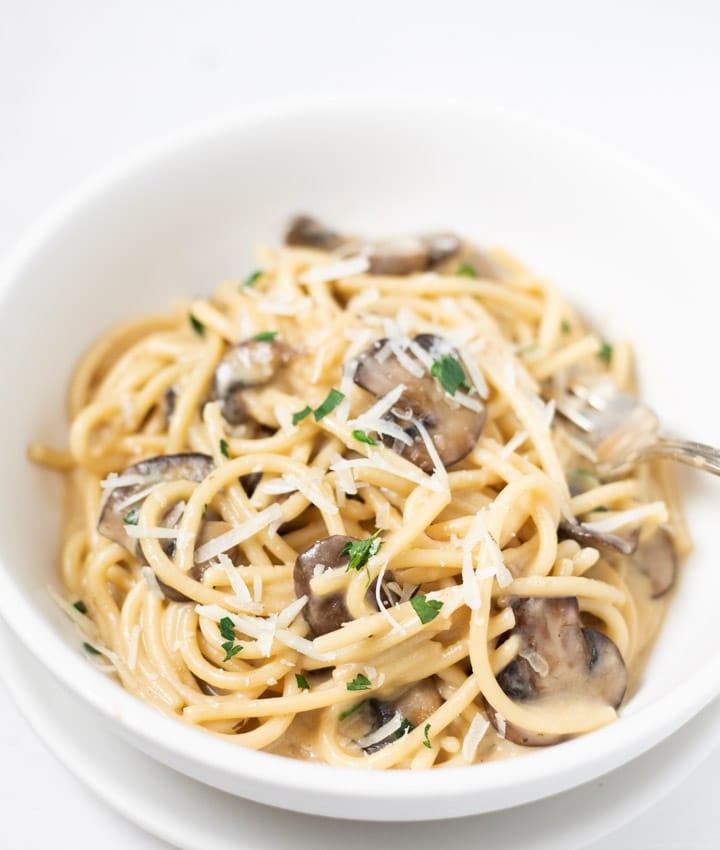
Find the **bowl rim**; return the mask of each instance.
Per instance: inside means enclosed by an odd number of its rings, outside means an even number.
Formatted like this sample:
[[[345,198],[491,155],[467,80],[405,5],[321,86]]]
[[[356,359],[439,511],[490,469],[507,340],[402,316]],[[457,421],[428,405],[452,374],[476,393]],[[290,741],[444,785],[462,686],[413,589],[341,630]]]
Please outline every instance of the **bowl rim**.
[[[640,754],[696,714],[720,692],[720,658],[710,659],[678,688],[609,726],[552,748],[522,755],[523,771],[519,776],[513,759],[441,770],[442,783],[432,780],[437,771],[371,771],[295,760],[259,751],[243,749],[242,759],[237,759],[237,746],[170,718],[147,705],[89,665],[84,657],[60,638],[48,620],[26,599],[13,581],[11,568],[0,552],[0,614],[20,640],[30,632],[35,637],[32,645],[24,641],[37,659],[69,689],[140,743],[140,747],[166,761],[169,753],[197,766],[208,764],[228,777],[262,783],[268,788],[294,790],[301,784],[305,792],[343,799],[350,781],[359,807],[356,817],[363,817],[361,803],[378,799],[428,801],[451,796],[488,793],[495,800],[514,788],[516,801],[473,807],[478,812],[521,804],[591,779]],[[128,181],[141,183],[157,166],[174,158],[183,159],[216,139],[246,132],[260,123],[311,120],[314,116],[327,118],[334,113],[364,110],[400,115],[416,113],[472,117],[473,121],[510,124],[582,152],[624,172],[626,177],[668,198],[710,238],[720,236],[720,222],[684,190],[636,158],[577,129],[530,117],[516,111],[483,105],[460,98],[383,95],[358,95],[350,97],[316,97],[254,106],[172,133],[113,161],[81,182],[28,228],[0,265],[0,311],[10,291],[34,256],[57,238],[66,222],[82,215],[85,208],[112,194]],[[538,787],[539,781],[551,775],[564,779],[548,790]],[[414,815],[416,819],[446,816],[427,810]],[[656,735],[647,737],[649,716],[662,719],[653,721]],[[574,774],[580,765],[593,765],[579,779]]]

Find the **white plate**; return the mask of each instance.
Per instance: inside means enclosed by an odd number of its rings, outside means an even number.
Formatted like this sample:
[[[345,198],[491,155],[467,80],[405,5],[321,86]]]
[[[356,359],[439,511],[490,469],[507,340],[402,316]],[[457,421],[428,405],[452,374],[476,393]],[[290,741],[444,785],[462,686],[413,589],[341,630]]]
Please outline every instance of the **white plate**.
[[[396,824],[333,820],[278,810],[238,798],[189,779],[106,734],[94,713],[57,683],[0,621],[0,673],[23,714],[51,751],[107,804],[151,833],[175,845],[194,850],[316,850],[365,850],[369,847],[412,847],[417,850],[467,846],[501,847],[507,850],[576,850],[620,827],[676,787],[720,744],[720,702],[713,702],[678,732],[646,754],[600,779],[569,791],[513,810],[447,821]]]

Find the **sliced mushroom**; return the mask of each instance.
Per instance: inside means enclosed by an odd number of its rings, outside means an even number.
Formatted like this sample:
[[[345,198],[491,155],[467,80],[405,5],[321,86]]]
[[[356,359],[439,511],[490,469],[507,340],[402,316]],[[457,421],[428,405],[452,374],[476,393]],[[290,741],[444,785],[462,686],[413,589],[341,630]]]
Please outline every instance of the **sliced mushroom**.
[[[215,369],[212,390],[212,398],[220,401],[223,416],[230,425],[239,425],[248,419],[242,392],[249,388],[262,386],[268,383],[280,368],[289,362],[291,354],[290,347],[278,340],[262,340],[250,339],[231,346]]]
[[[434,470],[433,462],[413,420],[419,420],[426,429],[435,446],[442,463],[447,467],[461,460],[475,447],[485,421],[486,414],[484,407],[478,410],[461,405],[448,394],[440,384],[409,350],[405,355],[416,364],[421,376],[411,373],[395,355],[387,351],[388,340],[381,339],[360,355],[354,378],[355,383],[380,398],[401,383],[405,389],[393,408],[384,418],[401,428],[412,442],[408,445],[387,435],[382,436],[383,442],[427,472]],[[430,334],[420,334],[413,339],[435,360],[447,355],[463,365],[455,349],[441,337]]]
[[[431,260],[430,251],[427,244],[419,237],[397,237],[397,238],[368,243],[363,246],[362,251],[367,257],[369,264],[368,273],[378,275],[392,275],[403,276],[423,271],[429,268]]]
[[[291,220],[285,238],[286,244],[291,246],[308,247],[326,251],[332,251],[340,247],[346,241],[341,235],[329,228],[313,217],[306,215],[299,215]]]
[[[638,534],[633,534],[628,539],[616,535],[599,532],[579,522],[572,523],[563,519],[558,526],[558,540],[572,539],[583,546],[587,546],[607,551],[609,550],[617,552],[623,555],[632,555],[638,547]]]
[[[459,254],[462,248],[462,241],[456,234],[449,232],[438,232],[423,236],[422,240],[427,248],[429,253],[429,268],[435,268],[442,265]]]
[[[500,672],[497,678],[498,684],[511,699],[525,703],[551,696],[598,698],[616,709],[622,701],[627,687],[628,675],[621,654],[610,638],[595,629],[581,627],[578,600],[574,597],[513,599],[511,605],[515,614],[516,624],[509,634],[519,636],[521,644],[518,656]],[[509,722],[505,722],[504,736],[515,743],[527,746],[542,746],[558,743],[568,736],[539,734],[522,729]],[[503,726],[495,710],[488,703],[488,717],[497,730]]]
[[[130,512],[142,504],[142,499],[132,503],[132,497],[153,484],[177,480],[203,481],[214,469],[212,458],[207,455],[198,453],[183,453],[152,457],[132,465],[122,471],[121,476],[138,476],[138,483],[117,487],[111,490],[102,508],[98,524],[98,532],[133,552],[135,548],[136,541],[127,534],[127,526],[125,519]]]
[[[422,724],[442,705],[442,700],[432,677],[414,683],[392,699],[368,699],[364,705],[362,714],[358,719],[368,730],[358,741],[366,754],[371,754],[392,743]],[[386,736],[378,737],[377,733],[393,720],[392,729]]]
[[[311,582],[316,573],[316,568],[320,572],[341,567],[347,567],[350,557],[342,551],[348,543],[356,542],[357,538],[341,535],[334,535],[319,540],[298,556],[294,569],[294,584],[297,597],[308,596],[308,601],[303,610],[303,615],[314,636],[319,636],[338,629],[343,623],[351,621],[352,617],[346,606],[344,596],[340,593],[320,595],[312,591]],[[367,598],[370,605],[377,609],[377,601],[375,595],[376,582],[372,582],[368,589]],[[384,605],[389,606],[391,601],[383,593],[382,600]],[[386,582],[394,581],[391,573],[386,573]]]
[[[208,520],[201,523],[196,542],[196,549],[213,539],[231,530],[232,526],[224,521]],[[183,593],[167,584],[156,575],[157,582],[166,599],[177,602],[188,602],[193,601]],[[201,562],[195,562],[186,575],[195,581],[202,582],[205,573],[210,566],[209,560]],[[176,548],[176,540],[169,540],[162,543],[162,548],[166,556],[171,559],[174,555]],[[136,556],[141,566],[149,566],[141,545],[138,541],[136,549]],[[225,553],[235,564],[240,556],[239,547],[234,547]]]
[[[650,579],[652,598],[657,598],[667,593],[673,586],[675,582],[678,568],[678,556],[671,537],[665,528],[659,527],[647,540],[640,544],[631,561],[634,567]]]

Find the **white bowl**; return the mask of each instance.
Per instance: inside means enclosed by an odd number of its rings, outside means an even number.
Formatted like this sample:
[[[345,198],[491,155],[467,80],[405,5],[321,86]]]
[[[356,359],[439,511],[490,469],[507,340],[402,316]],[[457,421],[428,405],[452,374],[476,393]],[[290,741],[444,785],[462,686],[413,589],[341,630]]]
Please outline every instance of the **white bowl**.
[[[509,761],[420,773],[351,771],[242,750],[172,720],[142,704],[91,667],[78,649],[76,636],[49,598],[45,587],[58,584],[58,539],[62,496],[57,477],[26,462],[26,445],[32,439],[65,443],[64,392],[73,363],[91,341],[117,321],[171,305],[181,296],[210,291],[219,278],[242,275],[251,269],[254,245],[278,239],[288,214],[308,209],[347,229],[376,234],[420,228],[449,227],[485,243],[501,243],[559,284],[595,320],[612,320],[607,332],[631,337],[637,346],[645,394],[671,429],[720,445],[714,381],[708,380],[716,321],[702,298],[720,279],[718,228],[654,176],[572,134],[462,105],[356,101],[253,113],[173,143],[101,179],[72,198],[31,233],[6,264],[0,277],[0,345],[5,413],[0,420],[0,442],[5,498],[0,517],[0,612],[29,648],[67,687],[84,698],[106,729],[179,771],[240,796],[299,811],[354,819],[419,820],[479,813],[524,803],[590,780],[650,748],[689,719],[720,692],[720,631],[716,627],[720,582],[711,512],[717,482],[699,474],[684,476],[686,504],[696,544],[640,687],[615,724],[589,735]]]

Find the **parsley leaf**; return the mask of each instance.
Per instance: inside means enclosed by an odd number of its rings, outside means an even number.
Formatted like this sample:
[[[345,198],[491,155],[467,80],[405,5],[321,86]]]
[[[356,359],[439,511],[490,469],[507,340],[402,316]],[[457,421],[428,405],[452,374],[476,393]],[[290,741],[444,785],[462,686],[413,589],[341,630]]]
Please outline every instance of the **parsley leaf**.
[[[320,406],[313,411],[313,415],[316,422],[318,422],[338,406],[342,402],[345,397],[343,393],[333,388]]]
[[[455,396],[457,390],[461,387],[469,390],[464,370],[458,360],[448,354],[443,354],[440,359],[433,362],[431,369],[431,375],[437,379],[443,387],[451,396]]]
[[[364,674],[358,674],[353,680],[352,682],[347,683],[347,691],[360,691],[370,689],[372,686],[370,681]]]
[[[189,313],[188,317],[193,330],[200,336],[203,336],[205,332],[205,327],[201,321],[191,313]]]
[[[240,644],[236,644],[232,641],[227,641],[222,644],[222,648],[224,649],[226,654],[222,661],[228,661],[232,659],[236,654],[240,652],[243,648]]]
[[[292,420],[292,424],[296,425],[312,413],[312,408],[307,406],[303,409],[293,414]]]
[[[229,445],[225,439],[221,439],[219,442],[219,446],[221,454],[228,459],[230,457],[229,450]]]
[[[248,275],[242,283],[242,287],[252,287],[256,284],[258,280],[263,274],[262,270],[255,270]]]
[[[423,745],[428,748],[432,748],[432,744],[429,737],[429,732],[431,728],[431,724],[427,723],[424,728],[424,736]]]
[[[73,603],[73,607],[82,614],[85,615],[89,612],[85,604],[82,600],[79,600]]]
[[[235,640],[234,622],[230,617],[224,617],[219,621],[218,625],[221,636],[226,640],[232,642]]]
[[[204,503],[203,507],[202,516],[203,520],[206,517],[209,505],[207,504],[209,503]]]
[[[98,655],[103,654],[93,646],[87,642],[83,642],[83,647],[85,651],[92,655]]]
[[[295,678],[299,689],[310,690],[310,688],[306,678],[301,674],[296,674]]]
[[[140,510],[137,506],[131,510],[123,517],[123,521],[125,524],[138,526],[138,523]]]
[[[436,618],[443,606],[443,602],[439,600],[427,600],[426,595],[418,595],[411,598],[410,603],[422,623],[427,624]]]
[[[471,265],[467,263],[462,263],[459,267],[457,273],[460,276],[472,278],[477,278],[478,276],[476,269]]]
[[[601,347],[597,353],[597,356],[606,363],[610,364],[612,360],[614,350],[612,344],[606,341],[603,341]]]
[[[264,331],[255,335],[251,338],[253,341],[268,342],[272,342],[278,334],[278,331]]]
[[[350,708],[342,712],[339,716],[339,720],[343,720],[352,714],[360,708],[366,703],[366,699],[361,701]]]
[[[350,556],[346,571],[361,569],[371,557],[378,553],[382,545],[383,540],[377,539],[380,532],[378,529],[369,539],[348,542],[343,547],[340,554]]]
[[[563,334],[570,334],[572,331],[572,325],[568,320],[564,319],[561,323],[560,329]]]
[[[409,733],[413,731],[415,727],[408,719],[404,718],[400,726],[394,734],[394,738],[398,739]]]
[[[355,429],[352,433],[353,438],[363,443],[367,444],[371,446],[375,446],[379,445],[378,441],[370,437],[366,432],[361,430]]]

